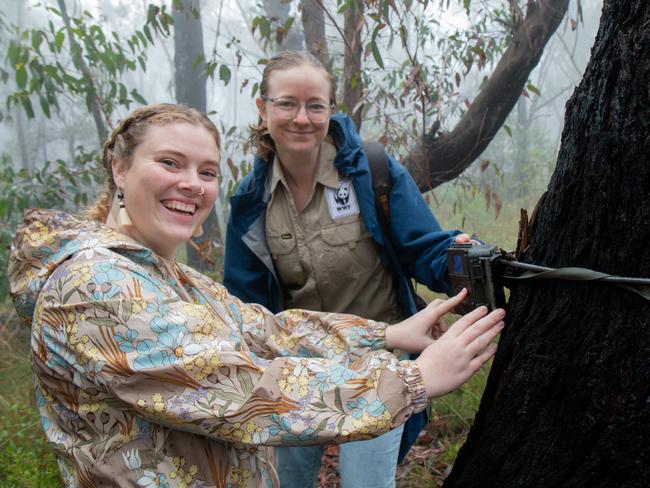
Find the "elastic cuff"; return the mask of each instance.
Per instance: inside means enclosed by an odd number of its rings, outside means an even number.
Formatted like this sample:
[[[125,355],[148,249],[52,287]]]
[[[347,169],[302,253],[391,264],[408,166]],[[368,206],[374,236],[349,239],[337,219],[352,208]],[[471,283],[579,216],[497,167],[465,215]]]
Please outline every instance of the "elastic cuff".
[[[424,381],[419,367],[415,361],[402,361],[401,363],[404,367],[404,379],[411,398],[411,405],[414,414],[425,410],[429,403],[426,393]]]
[[[383,322],[377,322],[368,320],[368,324],[367,331],[369,337],[365,338],[369,341],[366,343],[370,346],[372,350],[380,350],[386,348],[386,329],[388,325]]]

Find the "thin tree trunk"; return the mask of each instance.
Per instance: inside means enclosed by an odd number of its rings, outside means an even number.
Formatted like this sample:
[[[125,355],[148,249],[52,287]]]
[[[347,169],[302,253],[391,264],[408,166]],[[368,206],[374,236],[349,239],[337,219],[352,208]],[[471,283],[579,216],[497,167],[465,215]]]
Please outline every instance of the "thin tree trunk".
[[[189,105],[204,113],[206,112],[206,79],[202,63],[196,63],[197,59],[204,60],[203,36],[200,12],[200,0],[186,0],[182,2],[173,1],[172,13],[174,24],[174,41],[175,89],[177,102]],[[203,235],[192,239],[186,246],[188,264],[197,269],[205,271],[211,268],[210,256],[212,249],[212,243],[221,241],[221,232],[214,207],[203,225]]]
[[[82,53],[82,49],[76,41],[72,29],[70,19],[68,15],[65,0],[57,0],[66,29],[71,47],[72,59],[75,66],[82,74],[84,81],[87,86],[87,97],[86,101],[95,123],[101,147],[108,136],[108,131],[104,121],[103,112],[99,103],[99,97],[95,85],[94,79],[90,70],[84,60]]]
[[[647,487],[650,473],[650,303],[639,296],[611,285],[542,280],[517,286],[512,292],[507,320],[475,423],[444,487],[565,487],[578,488]],[[648,193],[650,186],[650,125],[648,121],[650,66],[650,4],[645,0],[606,0],[597,39],[584,78],[568,103],[558,164],[532,230],[532,240],[523,260],[551,267],[579,266],[621,276],[650,277],[650,215]]]
[[[326,37],[324,12],[321,0],[302,0],[301,4],[302,10],[301,17],[306,47],[308,51],[318,58],[323,65],[331,72],[332,62],[329,53],[327,41]]]
[[[361,77],[361,57],[362,53],[361,30],[364,24],[364,6],[363,2],[350,2],[344,14],[345,20],[344,24],[345,42],[345,48],[343,77],[342,81],[343,85],[343,107],[351,117],[355,123],[358,131],[361,127],[361,119],[363,107],[362,101],[363,93],[363,83]]]

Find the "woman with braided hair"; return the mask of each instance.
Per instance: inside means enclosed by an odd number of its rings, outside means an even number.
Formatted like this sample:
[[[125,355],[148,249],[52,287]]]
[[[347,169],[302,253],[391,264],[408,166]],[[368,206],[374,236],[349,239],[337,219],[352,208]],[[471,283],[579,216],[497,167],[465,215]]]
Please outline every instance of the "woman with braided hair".
[[[340,442],[373,437],[390,430],[426,406],[428,397],[449,392],[464,382],[496,351],[489,343],[502,327],[504,312],[479,309],[462,318],[434,343],[430,333],[441,317],[463,299],[463,293],[441,304],[434,304],[408,320],[387,329],[386,324],[349,315],[292,310],[274,315],[261,305],[243,303],[211,279],[175,261],[176,249],[197,232],[218,197],[220,141],[217,129],[202,113],[182,105],[162,104],[138,108],[115,129],[103,149],[108,188],[83,218],[55,210],[29,209],[12,245],[9,273],[11,291],[18,314],[32,329],[32,358],[38,406],[44,431],[53,448],[67,487],[278,486],[271,446]],[[401,361],[391,353],[395,349],[422,353],[416,361]]]

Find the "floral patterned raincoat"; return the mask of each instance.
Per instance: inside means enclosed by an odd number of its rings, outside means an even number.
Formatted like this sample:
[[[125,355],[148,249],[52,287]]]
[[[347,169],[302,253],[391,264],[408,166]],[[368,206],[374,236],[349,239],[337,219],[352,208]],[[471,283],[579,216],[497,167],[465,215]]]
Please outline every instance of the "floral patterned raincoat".
[[[148,249],[104,225],[57,211],[29,210],[13,244],[9,271],[11,291],[18,314],[30,328],[37,403],[45,433],[56,453],[66,485],[77,487],[238,487],[277,486],[271,446],[340,442],[370,438],[393,428],[427,406],[423,381],[417,366],[383,349],[385,324],[346,315],[291,310],[274,315],[261,306],[242,303],[209,278],[185,266],[163,260]]]

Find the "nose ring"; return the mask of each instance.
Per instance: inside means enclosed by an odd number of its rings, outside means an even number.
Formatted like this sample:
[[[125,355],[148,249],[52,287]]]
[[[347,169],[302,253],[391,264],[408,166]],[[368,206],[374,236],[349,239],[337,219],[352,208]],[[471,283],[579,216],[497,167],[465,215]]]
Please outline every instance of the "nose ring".
[[[202,186],[200,190],[197,194],[197,196],[201,196],[204,195],[205,191],[205,188],[203,187]]]

